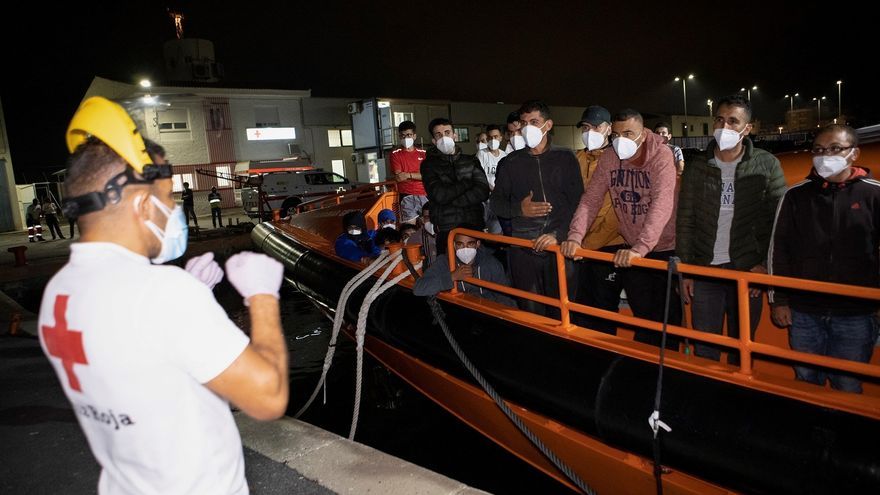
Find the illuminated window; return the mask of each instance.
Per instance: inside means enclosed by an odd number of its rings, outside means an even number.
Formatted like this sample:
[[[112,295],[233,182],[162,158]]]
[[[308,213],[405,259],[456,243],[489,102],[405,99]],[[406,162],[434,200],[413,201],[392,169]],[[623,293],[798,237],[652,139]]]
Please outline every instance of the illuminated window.
[[[189,113],[187,109],[183,108],[184,109],[175,109],[161,110],[157,111],[158,126],[160,132],[189,132]]]
[[[231,187],[231,181],[226,178],[231,176],[231,167],[228,165],[221,165],[216,167],[216,172],[219,177],[217,179],[217,187]]]
[[[414,113],[410,112],[393,112],[393,124],[396,129],[402,122],[407,121],[414,121]]]
[[[458,140],[455,142],[469,142],[469,129],[466,127],[454,127],[454,133],[458,135]]]
[[[332,169],[334,173],[343,176],[345,175],[344,160],[339,159],[331,160]]]
[[[189,183],[190,189],[196,189],[197,187],[193,174],[189,173],[183,174],[173,174],[172,179],[173,192],[179,192],[183,191],[183,182]]]
[[[346,146],[352,146],[352,131],[349,129],[328,129],[328,144],[330,148],[336,148]]]

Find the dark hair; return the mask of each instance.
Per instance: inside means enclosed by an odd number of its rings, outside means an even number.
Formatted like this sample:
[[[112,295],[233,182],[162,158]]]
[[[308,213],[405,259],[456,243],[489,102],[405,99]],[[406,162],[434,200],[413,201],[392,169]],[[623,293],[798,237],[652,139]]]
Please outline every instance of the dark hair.
[[[427,201],[422,207],[420,212],[422,212],[425,210],[431,211],[431,205],[430,201]]]
[[[644,123],[643,118],[641,114],[637,111],[628,107],[617,112],[614,117],[614,122],[620,122],[625,121],[630,119],[634,119],[639,122]]]
[[[826,134],[831,133],[844,132],[850,140],[851,145],[855,147],[859,145],[859,140],[856,130],[849,126],[844,124],[830,124],[820,129],[815,135],[814,140],[820,136]]]
[[[446,125],[453,126],[452,121],[446,118],[440,117],[434,119],[430,121],[429,126],[429,135],[433,137],[433,131],[435,127],[442,125]]]
[[[103,142],[94,137],[90,137],[76,148],[67,161],[67,172],[64,184],[65,195],[73,197],[97,191],[101,191],[108,180],[125,170],[127,164],[119,155]]]
[[[550,110],[548,106],[541,100],[533,99],[534,100],[529,100],[523,103],[517,112],[519,117],[523,114],[530,113],[535,111],[539,111],[542,118],[546,120],[551,118]]]
[[[506,120],[506,124],[508,124],[515,123],[520,121],[519,113],[515,111],[509,113]]]
[[[719,109],[723,106],[733,106],[742,108],[746,114],[747,122],[752,122],[752,109],[749,100],[741,95],[730,95],[721,98],[717,103],[717,109]]]
[[[398,230],[389,228],[382,228],[375,234],[374,241],[377,246],[382,247],[387,240],[392,243],[401,242],[402,238],[401,234]]]
[[[488,133],[494,130],[496,130],[500,132],[498,133],[503,133],[499,125],[491,124],[486,127],[486,133],[488,136]]]
[[[401,234],[405,233],[407,231],[414,231],[418,230],[417,226],[414,224],[408,223],[404,223],[400,225],[399,230]]]
[[[661,128],[665,128],[669,131],[671,132],[672,128],[668,123],[664,122],[660,122],[656,124],[655,125],[653,129],[655,133],[656,132]]]
[[[144,141],[146,150],[151,159],[151,160],[155,161],[157,157],[163,159],[167,156],[164,147],[153,141],[145,138]]]
[[[416,126],[413,121],[409,121],[408,120],[400,123],[398,127],[398,133],[402,133],[407,130],[417,131],[416,130]]]

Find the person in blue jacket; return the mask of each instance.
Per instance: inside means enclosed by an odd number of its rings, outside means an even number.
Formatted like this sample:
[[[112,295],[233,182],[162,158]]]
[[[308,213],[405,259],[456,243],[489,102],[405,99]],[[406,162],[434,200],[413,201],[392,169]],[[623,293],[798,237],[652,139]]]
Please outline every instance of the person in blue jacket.
[[[335,240],[335,251],[337,255],[348,260],[358,262],[367,263],[380,254],[380,250],[374,242],[376,230],[367,230],[365,218],[364,214],[360,211],[353,211],[344,215],[342,223],[343,233]]]

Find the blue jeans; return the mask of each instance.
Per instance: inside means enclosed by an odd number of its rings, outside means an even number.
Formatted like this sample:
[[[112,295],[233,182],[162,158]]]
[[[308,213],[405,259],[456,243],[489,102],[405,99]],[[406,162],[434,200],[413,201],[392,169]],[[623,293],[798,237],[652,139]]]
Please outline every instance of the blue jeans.
[[[692,321],[694,329],[718,335],[722,334],[725,316],[727,320],[727,335],[732,338],[739,338],[739,327],[738,294],[736,282],[716,279],[705,279],[695,278],[694,283],[694,293],[692,307]],[[758,297],[749,297],[749,304],[750,336],[754,340],[757,327],[761,317],[763,302],[763,293]],[[708,343],[695,342],[695,355],[719,361],[721,356],[722,348]],[[739,352],[725,348],[728,352],[727,362],[732,365],[740,365]],[[720,265],[720,267],[732,269],[732,264]]]
[[[873,315],[838,316],[804,313],[792,310],[792,324],[790,330],[790,346],[794,350],[866,363],[870,360],[877,334]],[[824,386],[826,379],[830,379],[833,389],[856,393],[862,393],[861,381],[852,375],[839,374],[834,371],[803,366],[794,366],[797,379]]]

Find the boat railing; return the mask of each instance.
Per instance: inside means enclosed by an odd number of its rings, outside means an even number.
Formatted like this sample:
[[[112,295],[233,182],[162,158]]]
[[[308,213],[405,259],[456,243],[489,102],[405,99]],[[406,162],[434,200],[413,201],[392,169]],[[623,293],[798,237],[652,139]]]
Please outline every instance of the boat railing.
[[[361,186],[342,193],[324,196],[299,204],[296,209],[297,213],[333,206],[356,201],[370,197],[374,197],[378,194],[397,190],[397,181],[384,181],[382,182],[372,183]]]
[[[667,333],[694,341],[720,346],[741,353],[738,367],[676,352],[667,353],[666,364],[676,368],[810,402],[833,407],[880,419],[880,397],[831,391],[802,382],[754,373],[754,361],[757,356],[776,361],[783,360],[791,364],[815,366],[880,379],[880,366],[801,352],[753,341],[750,334],[749,287],[753,285],[808,291],[880,301],[880,289],[847,285],[679,263],[676,269],[684,276],[708,277],[736,282],[739,323],[739,338],[734,338],[691,329],[670,322],[667,326]],[[467,283],[512,296],[529,300],[559,309],[559,319],[555,321],[556,332],[578,341],[643,360],[658,362],[659,348],[635,343],[623,338],[585,329],[571,323],[571,313],[576,312],[616,322],[622,326],[635,327],[656,332],[662,332],[662,323],[592,307],[569,300],[566,273],[566,259],[557,245],[545,249],[555,257],[559,296],[536,294],[470,277],[466,279]],[[449,233],[447,251],[450,267],[455,267],[454,236],[459,233],[493,243],[529,249],[533,248],[532,241],[459,228]],[[614,255],[580,248],[575,255],[586,259],[611,263]],[[668,271],[668,262],[640,258],[633,261],[633,267]]]

